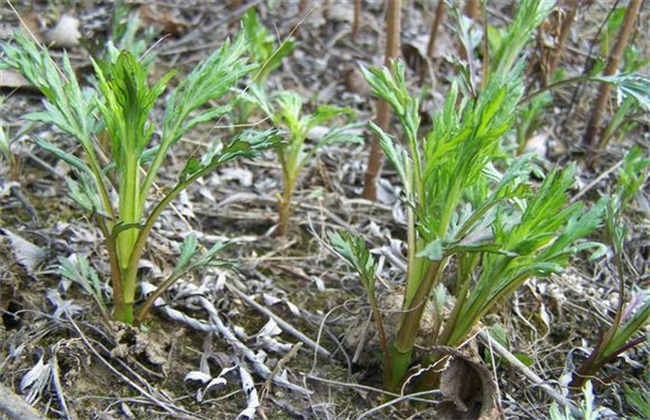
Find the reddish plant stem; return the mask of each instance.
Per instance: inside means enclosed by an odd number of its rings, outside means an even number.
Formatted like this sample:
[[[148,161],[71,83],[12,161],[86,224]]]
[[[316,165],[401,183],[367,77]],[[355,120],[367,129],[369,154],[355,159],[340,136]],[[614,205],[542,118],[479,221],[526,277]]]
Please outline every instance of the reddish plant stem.
[[[423,84],[427,73],[430,72],[431,78],[431,82],[433,83],[432,59],[435,51],[435,45],[436,45],[438,29],[445,13],[445,0],[439,0],[437,5],[432,23],[431,30],[427,47],[426,62],[420,67],[420,84]]]
[[[400,37],[401,0],[388,0],[388,7],[386,19],[387,36],[384,65],[389,66],[391,61],[398,56]],[[379,140],[376,136],[372,141],[371,146],[367,169],[365,175],[363,197],[372,201],[377,201],[377,194],[376,183],[380,173],[383,160],[383,153],[380,146]],[[378,106],[377,117],[377,125],[386,131],[388,128],[391,115],[391,110],[388,104],[384,101],[380,101]]]
[[[230,8],[232,15],[232,17],[229,23],[229,28],[234,31],[238,30],[239,21],[237,17],[236,12],[241,6],[241,0],[231,0],[230,4]]]
[[[611,53],[602,76],[610,76],[615,74],[618,69],[619,63],[630,36],[640,8],[642,0],[631,0],[627,8],[616,43]],[[604,115],[606,106],[610,96],[611,85],[603,82],[600,86],[597,98],[594,105],[583,139],[585,145],[594,146],[597,134]],[[607,145],[607,140],[598,143],[598,149],[601,150]]]
[[[463,13],[467,16],[471,18],[472,20],[477,21],[476,20],[478,16],[479,5],[479,1],[477,0],[467,0]]]
[[[352,39],[356,41],[361,25],[362,4],[362,0],[354,0],[354,14],[352,32]]]
[[[432,58],[434,54],[437,37],[438,28],[446,11],[445,4],[445,0],[439,0],[436,9],[432,25],[429,39],[427,49],[427,58]]]
[[[465,4],[464,11],[463,9],[463,14],[468,17],[474,21],[476,21],[478,16],[479,2],[478,0],[468,0]],[[467,51],[462,44],[459,52],[461,60],[467,61],[471,61],[469,59],[471,55],[472,51]]]

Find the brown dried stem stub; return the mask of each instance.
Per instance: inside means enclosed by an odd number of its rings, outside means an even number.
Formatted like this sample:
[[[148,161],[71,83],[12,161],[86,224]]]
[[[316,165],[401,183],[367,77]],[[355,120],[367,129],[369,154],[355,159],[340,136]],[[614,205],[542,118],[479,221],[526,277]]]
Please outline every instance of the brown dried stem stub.
[[[635,22],[638,16],[642,0],[631,0],[624,17],[616,43],[609,57],[606,68],[603,72],[603,76],[609,76],[613,75],[617,72],[620,60],[630,37]],[[583,139],[583,143],[591,146],[595,145],[601,122],[604,116],[606,106],[610,96],[611,84],[603,82],[600,85],[598,95],[593,107]],[[607,145],[606,140],[598,145],[598,149],[602,149]]]
[[[400,33],[401,5],[401,0],[389,0],[386,18],[386,38],[385,65],[389,66],[391,61],[397,57],[399,53]],[[376,183],[381,171],[381,167],[383,163],[383,155],[379,140],[376,136],[372,141],[364,183],[363,197],[372,201],[377,201],[377,190]],[[391,110],[389,105],[384,101],[380,101],[377,116],[377,125],[385,131],[387,131],[391,115]]]

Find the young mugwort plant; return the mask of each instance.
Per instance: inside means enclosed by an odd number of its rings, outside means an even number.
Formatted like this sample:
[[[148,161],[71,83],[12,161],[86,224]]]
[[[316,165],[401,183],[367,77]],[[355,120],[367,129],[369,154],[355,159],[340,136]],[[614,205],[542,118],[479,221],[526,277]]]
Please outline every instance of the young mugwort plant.
[[[356,268],[368,295],[384,352],[384,382],[387,389],[398,392],[411,375],[410,368],[421,321],[429,298],[434,300],[435,322],[425,345],[458,347],[484,316],[521,286],[528,278],[560,272],[571,255],[600,244],[579,242],[600,224],[605,203],[601,202],[585,212],[582,203],[569,204],[568,191],[574,180],[575,164],[564,170],[553,169],[536,189],[530,175],[533,171],[540,172],[529,155],[504,159],[502,143],[510,134],[523,92],[522,61],[518,58],[523,44],[518,41],[516,50],[509,48],[498,53],[498,71],[490,73],[483,88],[473,87],[463,94],[457,83],[453,83],[442,110],[433,118],[433,129],[422,138],[420,134],[419,105],[406,89],[403,63],[396,61],[391,69],[371,68],[363,71],[374,93],[389,103],[404,129],[404,142],[397,142],[377,126],[370,122],[370,129],[380,137],[382,149],[395,168],[403,187],[407,218],[407,262],[400,321],[393,335],[386,331],[381,311],[377,303],[374,276],[376,263],[365,247],[364,240],[344,232],[331,235],[333,248]],[[536,10],[519,10],[512,27],[521,28],[537,24],[548,8],[546,2],[524,1],[521,6]],[[441,359],[439,354],[427,354],[421,362],[425,370],[414,382],[417,388],[429,389],[437,386],[439,377],[435,369],[426,369]],[[444,300],[446,288],[455,298]],[[445,303],[452,309],[444,312]]]
[[[138,264],[145,249],[147,239],[158,217],[177,196],[193,182],[218,166],[240,157],[254,157],[281,140],[274,131],[258,132],[244,131],[225,145],[217,139],[202,157],[189,157],[174,185],[155,201],[152,187],[172,148],[191,128],[221,116],[230,111],[231,103],[219,106],[211,104],[227,93],[239,80],[256,68],[245,60],[246,40],[242,33],[232,42],[228,41],[180,80],[167,99],[158,142],[153,142],[155,128],[151,115],[154,104],[161,96],[175,72],[169,72],[151,87],[148,82],[148,71],[132,53],[109,47],[109,60],[92,62],[96,78],[96,88],[81,89],[68,58],[64,53],[62,69],[58,68],[48,53],[22,34],[17,32],[15,39],[16,45],[3,44],[4,65],[18,69],[24,77],[45,95],[45,110],[27,115],[28,119],[52,124],[77,141],[83,151],[83,159],[44,139],[36,139],[37,144],[74,167],[77,179],[67,178],[70,195],[76,203],[92,214],[103,235],[109,258],[115,319],[129,323],[141,323],[151,303],[178,277],[176,272],[152,294],[139,312],[134,311]],[[110,147],[104,151],[97,140],[97,134],[105,129],[110,139]],[[182,248],[196,250],[186,242]]]
[[[287,132],[288,138],[286,142],[276,147],[279,161],[282,169],[283,191],[279,199],[279,212],[278,227],[280,236],[288,233],[290,220],[292,212],[292,198],[295,187],[302,169],[315,155],[320,148],[337,143],[359,143],[363,140],[358,131],[359,123],[351,123],[340,125],[333,121],[336,117],[347,116],[348,120],[355,114],[350,108],[343,108],[331,105],[319,105],[312,114],[304,114],[304,102],[298,93],[287,91],[282,91],[276,94],[274,100],[270,101],[262,96],[260,90],[253,90],[248,93],[249,100],[257,102],[267,114],[276,128]],[[306,145],[309,132],[314,128],[328,123],[330,128],[310,146]]]

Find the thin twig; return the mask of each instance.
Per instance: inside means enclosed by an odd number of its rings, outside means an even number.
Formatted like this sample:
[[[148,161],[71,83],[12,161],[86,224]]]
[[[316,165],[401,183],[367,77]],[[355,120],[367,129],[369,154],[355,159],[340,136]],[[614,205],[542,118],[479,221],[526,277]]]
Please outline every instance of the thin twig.
[[[485,331],[481,330],[478,335],[483,341],[487,342],[492,349],[502,357],[507,360],[510,364],[520,370],[521,373],[554,400],[561,405],[568,408],[571,412],[571,414],[577,418],[582,418],[582,414],[575,405],[561,394],[546,383],[546,381],[541,378],[517,358],[508,350],[495,340]]]
[[[357,420],[365,418],[372,414],[379,412],[385,408],[390,407],[403,401],[415,400],[417,397],[435,394],[438,395],[442,395],[442,392],[439,390],[426,390],[428,391],[423,391],[405,395],[398,397],[387,402],[377,406],[365,412],[360,414],[357,418]]]
[[[112,372],[142,395],[146,397],[156,405],[172,415],[176,412],[180,412],[188,416],[188,418],[197,419],[201,419],[188,411],[179,407],[174,406],[173,408],[157,399],[144,388],[135,383],[109,363],[91,344],[86,336],[79,328],[68,312],[64,311],[65,315],[72,326],[83,342],[92,353],[98,359]]]
[[[327,358],[331,358],[331,353],[292,326],[268,309],[258,303],[239,290],[234,286],[226,282],[226,288],[236,295],[255,310],[274,320],[283,331],[293,336],[315,350],[323,356]]]
[[[395,398],[408,398],[413,401],[426,403],[429,404],[434,404],[439,402],[439,401],[420,398],[419,394],[398,394],[369,386],[353,383],[344,382],[322,378],[314,375],[309,374],[305,376],[305,380],[312,380],[332,385],[369,391]],[[433,393],[432,391],[425,391],[429,395]]]
[[[575,202],[581,198],[585,194],[605,178],[606,178],[613,172],[619,168],[624,162],[624,160],[621,160],[615,165],[610,168],[606,171],[601,174],[574,196],[571,198],[570,202],[571,204]]]

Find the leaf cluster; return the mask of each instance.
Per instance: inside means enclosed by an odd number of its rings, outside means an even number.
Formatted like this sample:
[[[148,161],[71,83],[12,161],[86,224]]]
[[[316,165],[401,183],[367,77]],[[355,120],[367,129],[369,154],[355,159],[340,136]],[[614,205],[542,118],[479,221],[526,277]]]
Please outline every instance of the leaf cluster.
[[[290,39],[285,40],[277,45],[275,39],[259,20],[254,8],[250,8],[246,14],[242,17],[242,24],[248,41],[247,44],[250,57],[253,62],[259,65],[259,69],[254,80],[257,83],[266,81],[270,73],[280,66],[283,59],[293,51],[296,45],[295,41]]]
[[[148,80],[148,68],[132,52],[110,48],[107,60],[92,60],[96,78],[96,88],[81,88],[68,58],[64,53],[61,69],[56,65],[48,53],[21,33],[16,33],[15,45],[6,43],[1,46],[5,56],[1,65],[18,69],[30,83],[43,92],[45,110],[27,115],[32,120],[52,124],[79,142],[84,152],[83,159],[48,140],[38,139],[37,143],[77,169],[77,179],[67,179],[70,195],[79,205],[93,213],[104,235],[111,265],[117,319],[131,322],[138,262],[143,252],[148,235],[155,221],[176,196],[191,183],[217,166],[240,157],[253,157],[282,142],[275,129],[264,132],[244,131],[226,144],[217,138],[202,157],[190,157],[176,183],[156,202],[145,208],[152,197],[152,186],[171,148],[193,128],[223,115],[231,109],[233,102],[214,106],[212,101],[220,99],[258,65],[246,62],[247,40],[242,33],[232,42],[226,40],[223,45],[182,78],[167,98],[161,126],[157,131],[151,114],[155,105],[176,73],[172,70],[150,87]],[[104,150],[97,138],[100,134],[109,138],[110,150]],[[112,199],[116,192],[117,202]]]
[[[523,91],[522,62],[502,73],[494,73],[482,90],[464,94],[457,83],[453,83],[441,111],[433,116],[433,129],[420,138],[419,105],[406,89],[403,64],[397,61],[389,68],[362,69],[375,95],[389,103],[403,127],[405,140],[401,144],[372,122],[368,125],[378,135],[382,149],[394,167],[404,187],[408,221],[408,261],[403,308],[405,312],[389,355],[384,355],[392,362],[390,380],[393,388],[406,371],[425,302],[442,281],[442,273],[451,260],[455,259],[456,275],[450,287],[455,297],[454,307],[438,336],[431,338],[434,345],[458,345],[481,318],[499,301],[509,296],[531,276],[545,276],[561,271],[572,254],[591,248],[603,249],[599,244],[580,241],[600,225],[606,204],[604,200],[586,211],[581,203],[568,204],[568,192],[574,181],[575,164],[563,170],[553,169],[536,188],[530,174],[540,171],[530,155],[504,159],[501,143],[510,132]],[[333,236],[333,245],[359,272],[366,287],[375,284],[367,278],[365,253],[359,250],[363,242],[348,236]]]

